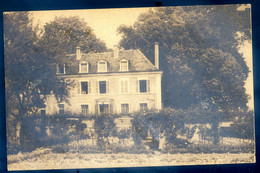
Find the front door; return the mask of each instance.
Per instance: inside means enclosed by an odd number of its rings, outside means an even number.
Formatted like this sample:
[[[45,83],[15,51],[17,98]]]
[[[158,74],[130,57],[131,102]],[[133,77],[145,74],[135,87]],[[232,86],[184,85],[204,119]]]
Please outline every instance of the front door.
[[[110,110],[109,112],[109,104],[100,104],[99,107],[99,111],[101,115],[108,114],[109,114]]]

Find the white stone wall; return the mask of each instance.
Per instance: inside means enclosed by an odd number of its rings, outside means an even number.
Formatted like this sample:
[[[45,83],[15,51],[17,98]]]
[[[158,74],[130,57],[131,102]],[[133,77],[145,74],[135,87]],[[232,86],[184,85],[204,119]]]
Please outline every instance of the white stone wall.
[[[69,103],[64,103],[64,110],[69,112],[76,113],[81,113],[81,105],[88,105],[90,114],[96,114],[96,109],[95,105],[100,103],[107,103],[112,104],[113,108],[113,113],[121,113],[121,104],[129,104],[129,112],[131,113],[136,112],[140,110],[139,103],[147,103],[148,109],[154,109],[159,110],[162,108],[161,97],[161,80],[162,72],[158,71],[154,72],[142,72],[116,73],[94,74],[65,75],[63,77],[72,80],[75,84],[74,88],[70,92],[70,96]],[[46,100],[46,114],[53,114],[58,112],[58,104],[54,96],[50,95]],[[145,93],[140,93],[137,89],[138,80],[150,80],[150,91]],[[104,94],[100,94],[98,88],[98,81],[108,81],[108,93]],[[80,83],[82,81],[86,81],[90,82],[90,90],[88,94],[81,94]],[[128,93],[121,93],[120,88],[120,80],[128,80]]]

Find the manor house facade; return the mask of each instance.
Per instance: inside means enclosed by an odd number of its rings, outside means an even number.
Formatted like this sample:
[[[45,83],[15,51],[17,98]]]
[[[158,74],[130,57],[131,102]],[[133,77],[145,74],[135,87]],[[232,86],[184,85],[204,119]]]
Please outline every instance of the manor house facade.
[[[139,49],[133,50],[125,50],[115,47],[113,51],[101,53],[90,53],[86,54],[81,52],[80,47],[76,47],[76,54],[68,54],[66,58],[70,59],[71,64],[62,66],[59,68],[58,73],[59,77],[66,80],[68,79],[74,83],[73,87],[70,91],[70,96],[67,103],[61,100],[57,101],[53,95],[49,95],[46,99],[46,108],[41,111],[47,114],[63,114],[67,112],[86,115],[101,114],[124,114],[147,111],[151,109],[158,110],[162,110],[161,83],[162,71],[159,70],[159,50],[158,43],[155,43],[155,64],[151,63]]]

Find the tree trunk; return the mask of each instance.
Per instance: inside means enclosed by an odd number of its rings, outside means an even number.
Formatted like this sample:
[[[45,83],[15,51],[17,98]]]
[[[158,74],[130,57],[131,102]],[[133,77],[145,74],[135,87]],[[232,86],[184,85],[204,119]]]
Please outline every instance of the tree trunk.
[[[18,145],[22,144],[21,143],[21,121],[18,120],[16,124],[15,133],[16,133],[16,137],[17,141],[16,139]]]
[[[219,135],[219,123],[221,122],[218,121],[214,121],[216,122],[212,123],[212,127],[213,137],[213,141],[214,145],[218,145],[219,143],[219,138],[220,140]]]

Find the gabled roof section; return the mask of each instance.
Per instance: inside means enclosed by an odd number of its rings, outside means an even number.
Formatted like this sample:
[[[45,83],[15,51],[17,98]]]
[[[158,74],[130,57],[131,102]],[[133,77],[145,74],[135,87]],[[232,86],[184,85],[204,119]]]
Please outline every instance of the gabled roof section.
[[[74,74],[78,72],[78,68],[78,64],[82,62],[88,62],[89,64],[89,73],[97,73],[98,67],[98,62],[102,60],[106,61],[107,63],[107,72],[121,72],[120,69],[120,61],[124,59],[124,60],[128,60],[129,64],[129,70],[130,72],[139,71],[158,71],[158,70],[145,56],[139,49],[135,49],[137,50],[120,50],[118,56],[118,58],[114,58],[114,53],[112,52],[94,53],[90,53],[86,54],[82,53],[81,58],[80,60],[76,60],[76,54],[71,54],[67,55],[68,62],[75,62],[68,66],[72,66],[69,68],[76,68],[77,70],[69,70],[68,74]]]

